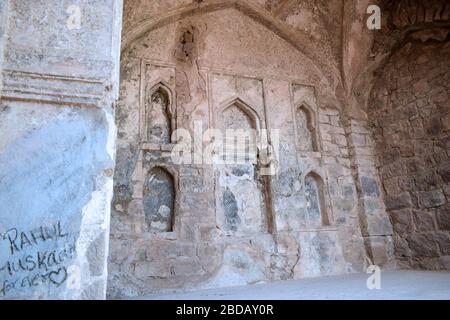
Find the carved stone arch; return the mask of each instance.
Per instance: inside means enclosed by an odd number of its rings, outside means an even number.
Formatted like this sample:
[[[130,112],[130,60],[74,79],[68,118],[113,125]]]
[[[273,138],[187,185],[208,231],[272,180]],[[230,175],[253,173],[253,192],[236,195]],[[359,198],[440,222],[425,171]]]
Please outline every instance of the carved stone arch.
[[[316,112],[315,108],[312,108],[308,103],[304,101],[299,101],[301,102],[297,103],[297,109],[300,108],[304,108],[309,114],[311,118],[311,124],[315,129],[317,125],[316,120]]]
[[[301,182],[303,183],[307,175],[312,174],[318,176],[322,181],[326,181],[325,174],[325,170],[324,172],[323,168],[318,165],[308,165],[306,169],[301,173],[300,178]]]
[[[160,168],[166,171],[173,177],[174,181],[174,185],[177,190],[179,189],[179,172],[171,166],[164,163],[157,163],[150,166],[147,171],[148,172],[155,168],[156,167]]]
[[[239,146],[236,144],[237,140],[244,141],[239,139],[245,139],[245,162],[251,162],[251,158],[256,160],[258,151],[257,148],[258,136],[260,133],[262,122],[261,118],[256,110],[249,104],[237,97],[232,97],[221,104],[216,115],[216,126],[224,130],[223,135],[225,139],[224,148],[225,146],[224,152],[225,158],[229,157],[236,159],[235,157],[243,157],[240,159],[244,159],[242,151],[242,145]],[[245,135],[239,134],[236,130],[234,136],[228,136],[228,129],[243,130]],[[231,153],[225,150],[225,149],[233,144],[236,148],[236,150],[230,149]],[[238,156],[239,152],[242,156]]]
[[[246,114],[249,119],[253,122],[253,129],[254,129],[258,132],[260,132],[261,128],[263,125],[261,118],[256,110],[249,104],[243,101],[241,98],[237,97],[233,97],[233,98],[227,100],[221,104],[218,110],[217,114],[220,115],[225,111],[230,108],[234,106],[237,106],[242,112]]]
[[[205,1],[200,4],[195,2],[180,6],[162,15],[146,19],[129,29],[124,31],[121,41],[121,51],[123,52],[132,45],[132,43],[142,37],[147,33],[180,20],[187,17],[195,16],[217,11],[233,8],[264,26],[270,31],[286,41],[307,58],[309,63],[312,65],[321,79],[325,79],[330,86],[334,81],[327,70],[339,71],[329,61],[315,52],[313,47],[305,45],[304,38],[302,37],[289,26],[278,20],[273,18],[272,14],[260,9],[248,0],[221,0],[219,1]]]
[[[306,102],[302,101],[297,104],[294,111],[294,115],[297,135],[297,144],[299,147],[300,151],[307,152],[320,152],[320,147],[318,130],[316,113]]]
[[[310,170],[303,174],[302,175],[302,183],[305,194],[307,214],[310,220],[310,224],[315,227],[331,226],[331,218],[329,202],[327,193],[327,189],[325,181],[320,173],[316,170]]]
[[[168,94],[170,100],[169,103],[169,111],[171,115],[171,116],[175,116],[175,111],[174,98],[175,96],[173,90],[169,84],[164,80],[160,78],[156,79],[158,80],[152,82],[147,85],[147,89],[150,94],[154,93],[154,92],[160,88],[164,89]]]
[[[172,133],[176,128],[176,119],[174,103],[173,93],[168,84],[166,84],[163,80],[159,80],[152,84],[146,85],[146,91],[144,95],[143,113],[143,120],[141,123],[143,130],[142,135],[142,139],[145,141],[162,144],[171,143],[171,137]],[[160,93],[164,97],[164,101],[165,105],[163,112],[164,119],[167,121],[167,128],[164,129],[168,132],[163,136],[165,137],[160,142],[156,141],[151,141],[149,132],[151,128],[149,127],[151,120],[150,114],[153,102],[153,98],[156,93]]]
[[[215,125],[222,130],[233,129],[246,131],[244,136],[238,134],[235,130],[235,135],[229,136],[226,130],[224,133],[225,141],[223,148],[224,160],[233,160],[224,162],[224,166],[218,167],[216,197],[219,206],[217,212],[217,222],[221,229],[228,233],[244,235],[249,233],[264,233],[269,231],[271,227],[269,216],[269,205],[266,182],[256,178],[258,168],[256,164],[257,158],[257,137],[263,124],[262,119],[255,108],[238,97],[234,96],[221,103],[214,113]],[[238,145],[234,142],[245,136],[245,153],[243,151],[242,145]],[[237,148],[227,149],[232,145]]]
[[[177,199],[179,178],[177,172],[168,166],[161,164],[157,164],[152,166],[148,169],[144,179],[143,193],[142,202],[143,200],[144,218],[148,230],[152,232],[173,232],[177,221],[178,202]]]

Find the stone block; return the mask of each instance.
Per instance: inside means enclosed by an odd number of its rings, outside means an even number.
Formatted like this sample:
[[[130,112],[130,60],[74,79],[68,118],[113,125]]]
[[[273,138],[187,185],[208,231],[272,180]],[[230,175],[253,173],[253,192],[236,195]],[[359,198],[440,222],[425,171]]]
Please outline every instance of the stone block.
[[[336,134],[332,136],[332,140],[331,141],[335,144],[342,146],[347,146],[347,140],[345,135],[342,135]]]
[[[384,211],[380,211],[379,213],[367,215],[367,228],[369,235],[374,236],[381,236],[392,235],[392,226],[390,221]]]
[[[410,258],[412,254],[407,241],[406,239],[396,234],[394,234],[393,239],[394,242],[395,254],[398,259],[401,259]]]
[[[378,184],[376,180],[370,177],[363,176],[362,178],[361,176],[361,189],[363,193],[365,196],[378,197],[380,194]]]
[[[438,209],[437,217],[437,221],[438,227],[440,230],[450,230],[450,205],[447,205]]]
[[[135,263],[134,268],[134,276],[141,280],[145,280],[155,278],[166,278],[174,276],[171,261],[164,259],[159,260],[150,261],[139,261]]]
[[[384,179],[383,184],[384,189],[386,193],[387,194],[391,194],[400,193],[401,189],[403,191],[409,190],[407,189],[401,188],[399,185],[399,180],[402,178],[400,177],[392,177],[394,178]]]
[[[413,233],[408,236],[407,239],[409,246],[411,249],[413,256],[418,257],[435,257],[439,256],[439,252],[435,234],[431,233]]]
[[[429,90],[430,88],[427,79],[422,79],[420,80],[414,84],[413,85],[413,89],[416,95],[420,97],[420,96],[424,96]]]
[[[448,183],[444,185],[443,188],[444,193],[448,200],[449,198],[450,200],[450,183],[449,185]]]
[[[439,117],[437,116],[432,117],[424,121],[424,126],[426,134],[430,136],[438,136],[441,131],[441,122]]]
[[[437,241],[442,255],[450,255],[450,232],[438,232],[437,235]]]
[[[383,211],[384,207],[384,205],[381,199],[380,198],[376,198],[368,197],[363,199],[364,204],[364,208],[368,214],[374,214],[378,212]],[[353,200],[352,203],[354,203]]]
[[[405,234],[413,232],[414,228],[413,227],[413,222],[412,209],[408,208],[404,208],[406,209],[395,210],[390,212],[390,216],[393,224],[394,231],[399,234]]]
[[[442,117],[441,120],[442,128],[444,132],[446,132],[450,131],[450,113],[448,114],[447,115]]]
[[[181,257],[173,261],[172,272],[174,276],[180,276],[187,277],[205,274],[201,266],[199,259],[195,257]]]
[[[441,177],[443,182],[446,183],[450,183],[450,163],[446,163],[438,169],[438,173],[439,173]]]
[[[400,190],[405,191],[412,190],[412,189],[414,185],[414,178],[409,176],[401,176],[403,177],[398,177],[398,185]]]
[[[438,261],[439,261],[439,269],[442,270],[450,270],[450,256],[441,256]]]
[[[435,215],[434,211],[416,210],[414,210],[413,213],[415,229],[418,232],[427,232],[434,231],[435,229]]]
[[[412,201],[410,193],[406,192],[401,192],[400,194],[394,195],[387,195],[385,199],[386,206],[388,210],[395,210],[403,208],[411,207],[412,205]]]
[[[146,259],[150,261],[156,258],[160,259],[163,257],[173,259],[180,257],[187,256],[195,256],[196,251],[195,246],[192,242],[178,241],[173,241],[162,239],[158,239],[156,238],[151,241],[146,242],[144,246],[146,254],[145,255]]]
[[[418,196],[419,204],[420,208],[431,208],[440,206],[444,204],[445,204],[446,200],[445,196],[442,191],[443,190],[432,190],[434,191],[429,191],[419,192]]]
[[[364,134],[353,133],[351,134],[350,135],[351,143],[355,146],[366,146],[366,135]]]
[[[371,245],[373,258],[373,263],[379,266],[384,269],[392,268],[394,261],[394,243],[391,237],[372,237],[371,241]]]

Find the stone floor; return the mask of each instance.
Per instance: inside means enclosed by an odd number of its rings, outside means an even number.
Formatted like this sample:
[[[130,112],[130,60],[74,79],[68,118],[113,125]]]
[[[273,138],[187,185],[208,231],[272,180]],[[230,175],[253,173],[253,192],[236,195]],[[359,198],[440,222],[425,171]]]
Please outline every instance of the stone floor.
[[[398,300],[411,299],[450,299],[450,272],[402,271],[389,271],[381,273],[381,289],[369,290],[366,285],[369,274],[356,274],[340,276],[284,281],[241,287],[234,287],[170,294],[154,295],[137,298],[144,300],[278,300],[333,299],[344,300],[348,299],[367,300],[373,299],[377,300],[392,299]]]

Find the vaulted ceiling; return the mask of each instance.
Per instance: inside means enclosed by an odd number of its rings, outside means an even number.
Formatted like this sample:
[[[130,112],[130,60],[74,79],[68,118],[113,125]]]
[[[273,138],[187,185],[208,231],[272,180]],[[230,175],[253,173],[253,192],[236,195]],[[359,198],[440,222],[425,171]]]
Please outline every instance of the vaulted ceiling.
[[[388,39],[393,33],[395,37],[402,30],[432,23],[443,23],[448,25],[450,18],[450,4],[448,0],[434,0],[425,2],[420,0],[223,0],[124,0],[124,12],[122,48],[126,48],[135,40],[150,31],[190,16],[197,16],[210,12],[233,7],[262,24],[295,47],[313,61],[344,102],[355,91],[356,82],[361,82],[369,70],[371,73],[399,40]],[[368,15],[366,11],[369,4],[378,4],[381,8],[381,15],[383,22],[382,30],[369,30],[366,26]],[[387,41],[386,48],[377,49],[377,45],[385,46]]]

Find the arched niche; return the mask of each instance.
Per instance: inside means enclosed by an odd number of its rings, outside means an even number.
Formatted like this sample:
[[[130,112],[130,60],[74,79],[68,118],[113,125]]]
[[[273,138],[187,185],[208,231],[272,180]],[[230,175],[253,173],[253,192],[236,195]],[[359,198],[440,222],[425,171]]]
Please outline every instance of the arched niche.
[[[295,118],[297,130],[297,134],[298,144],[300,151],[305,152],[318,152],[318,145],[316,129],[314,113],[306,104],[300,104],[295,111]]]
[[[240,235],[267,231],[266,205],[263,182],[257,178],[256,151],[256,136],[260,129],[260,118],[254,109],[239,99],[231,99],[223,104],[216,114],[217,125],[225,138],[224,143],[224,166],[218,166],[217,197],[218,211],[217,221],[219,228],[224,231]],[[246,144],[238,144],[239,140]],[[231,131],[234,134],[228,135]]]
[[[224,139],[224,153],[225,157],[231,157],[234,159],[244,159],[245,162],[249,162],[252,157],[256,157],[256,151],[257,135],[260,130],[260,119],[256,111],[251,107],[238,98],[236,98],[222,105],[224,106],[219,109],[219,126],[222,131]],[[233,130],[234,134],[228,134],[226,130]],[[243,156],[241,156],[245,154],[245,160]],[[234,150],[231,146],[234,146]]]
[[[144,181],[143,196],[143,203],[145,218],[145,222],[149,231],[156,232],[169,232],[173,231],[173,228],[175,216],[175,201],[176,197],[175,180],[174,175],[165,168],[156,166],[149,171]]]
[[[260,117],[253,107],[236,96],[222,103],[218,110],[219,124],[223,127],[233,129],[237,129],[242,128],[253,129],[259,132],[261,125],[261,121]],[[238,118],[236,120],[243,122],[234,123],[230,122],[225,122],[226,118],[223,116],[228,114]],[[237,126],[241,123],[241,127]]]
[[[223,127],[227,129],[251,129],[256,130],[256,120],[252,113],[251,113],[240,103],[235,102],[222,110],[221,115],[222,119]]]
[[[161,144],[169,144],[171,141],[172,130],[174,129],[174,124],[172,112],[172,101],[171,92],[164,84],[160,83],[151,88],[148,93],[145,106],[145,140],[150,143]]]
[[[304,187],[306,202],[306,210],[309,223],[309,226],[315,228],[315,227],[328,226],[330,225],[330,220],[327,209],[325,194],[325,185],[320,175],[314,172],[310,172],[305,176],[304,181]]]

